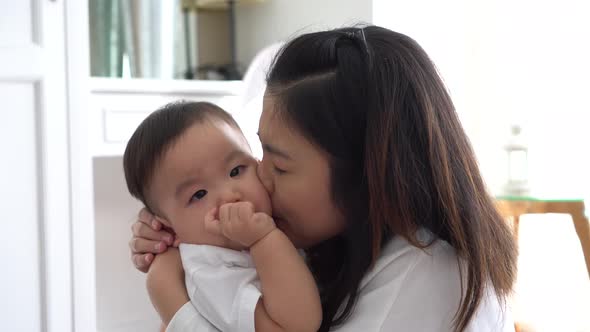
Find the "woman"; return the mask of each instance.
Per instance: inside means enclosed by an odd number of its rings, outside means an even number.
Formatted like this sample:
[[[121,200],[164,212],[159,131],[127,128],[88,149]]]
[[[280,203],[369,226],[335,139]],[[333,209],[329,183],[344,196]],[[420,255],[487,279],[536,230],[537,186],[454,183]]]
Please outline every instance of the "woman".
[[[259,176],[271,196],[274,220],[295,245],[305,250],[307,262],[317,281],[322,301],[323,319],[320,331],[336,330],[341,331],[513,331],[508,311],[504,309],[505,299],[510,292],[516,275],[516,247],[509,229],[497,212],[483,182],[472,150],[443,83],[431,61],[418,44],[406,36],[374,25],[305,34],[286,44],[277,57],[268,76],[259,133],[264,155],[259,167]],[[145,272],[155,254],[164,251],[171,240],[159,222],[143,211],[133,229],[132,249],[136,266]],[[149,285],[160,289],[154,305],[175,299],[183,307],[174,317],[190,315],[183,306],[182,271],[176,268],[177,273]]]

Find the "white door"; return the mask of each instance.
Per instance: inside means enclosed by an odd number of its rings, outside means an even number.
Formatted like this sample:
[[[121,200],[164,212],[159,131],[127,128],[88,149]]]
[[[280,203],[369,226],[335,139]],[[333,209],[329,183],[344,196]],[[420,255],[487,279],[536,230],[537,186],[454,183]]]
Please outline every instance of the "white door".
[[[0,233],[0,260],[2,268],[0,275],[0,331],[72,331],[72,316],[70,210],[68,127],[66,95],[66,71],[64,15],[64,0],[0,0]]]

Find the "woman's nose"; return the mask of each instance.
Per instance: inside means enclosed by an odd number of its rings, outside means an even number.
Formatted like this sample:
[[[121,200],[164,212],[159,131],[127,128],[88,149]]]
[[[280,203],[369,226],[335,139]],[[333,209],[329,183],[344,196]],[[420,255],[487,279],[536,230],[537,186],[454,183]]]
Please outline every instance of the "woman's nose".
[[[268,193],[272,193],[274,190],[274,184],[271,177],[262,162],[259,162],[257,168],[257,174],[259,179],[267,191]]]

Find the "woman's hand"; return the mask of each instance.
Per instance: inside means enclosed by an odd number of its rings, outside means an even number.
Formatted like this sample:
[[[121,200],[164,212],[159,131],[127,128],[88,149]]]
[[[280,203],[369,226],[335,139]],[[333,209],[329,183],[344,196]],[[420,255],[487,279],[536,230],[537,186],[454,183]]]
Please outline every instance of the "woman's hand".
[[[154,259],[154,255],[165,252],[169,246],[174,245],[174,232],[164,226],[162,222],[145,208],[139,212],[137,221],[132,226],[132,230],[133,236],[129,243],[132,256],[132,260],[136,268],[143,272],[147,272],[151,264]]]
[[[178,310],[189,301],[184,279],[184,272],[178,248],[169,248],[167,251],[156,256],[147,274],[146,283],[149,296],[154,307],[159,314],[164,324],[168,325],[170,321]]]

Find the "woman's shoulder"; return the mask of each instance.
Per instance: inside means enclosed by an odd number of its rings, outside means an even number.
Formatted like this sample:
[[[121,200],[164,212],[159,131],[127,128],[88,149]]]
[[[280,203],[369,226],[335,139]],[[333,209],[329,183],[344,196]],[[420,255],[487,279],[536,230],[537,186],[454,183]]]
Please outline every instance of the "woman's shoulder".
[[[385,245],[373,269],[368,272],[361,284],[361,288],[375,286],[378,284],[396,282],[404,283],[417,281],[417,277],[422,280],[431,283],[453,284],[457,283],[460,288],[460,277],[458,261],[455,251],[448,243],[442,240],[438,239],[431,233],[424,229],[418,231],[417,238],[423,245],[431,244],[425,248],[419,248],[411,244],[403,237],[396,236]]]
[[[436,238],[427,230],[419,230],[418,239],[425,244],[432,243],[431,245],[423,249],[414,246],[401,237],[395,237],[384,248],[374,267],[365,277],[361,283],[356,308],[349,320],[337,331],[353,331],[363,329],[373,331],[388,331],[396,327],[404,327],[404,330],[421,331],[451,331],[454,317],[460,304],[462,291],[458,259],[454,249],[446,242]],[[498,319],[502,320],[500,307],[492,291],[485,300],[471,325],[479,328],[470,331],[498,331]],[[487,329],[479,323],[480,319],[486,321],[491,328]]]

